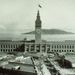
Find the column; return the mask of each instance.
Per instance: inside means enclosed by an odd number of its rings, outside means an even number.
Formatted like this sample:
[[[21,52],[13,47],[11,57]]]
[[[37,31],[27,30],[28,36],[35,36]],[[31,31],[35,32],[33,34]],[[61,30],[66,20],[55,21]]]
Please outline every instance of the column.
[[[42,52],[41,48],[41,44],[39,44],[40,48],[40,52]]]
[[[36,49],[36,43],[35,46],[35,52],[37,52]]]
[[[45,51],[47,54],[47,43],[45,46],[46,51]]]
[[[31,45],[29,43],[29,52],[31,52]]]

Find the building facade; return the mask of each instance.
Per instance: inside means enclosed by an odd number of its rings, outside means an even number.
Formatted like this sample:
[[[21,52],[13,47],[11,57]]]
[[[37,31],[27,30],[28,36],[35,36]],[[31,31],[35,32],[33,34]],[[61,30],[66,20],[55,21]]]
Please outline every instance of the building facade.
[[[61,52],[59,53],[64,52],[66,53],[67,52],[74,52],[75,50],[75,41],[70,42],[72,41],[59,41],[51,42],[47,41],[43,42],[43,40],[41,38],[41,32],[42,34],[41,25],[42,21],[40,19],[40,14],[38,10],[37,14],[37,18],[35,22],[35,42],[30,42],[32,41],[28,42],[25,42],[25,51],[32,52],[48,52],[46,53],[53,52]]]
[[[38,10],[36,19],[35,24],[35,40],[26,41],[28,40],[18,41],[4,40],[0,41],[0,52],[16,52],[14,51],[21,52],[48,52],[46,53],[53,52],[57,52],[61,53],[62,51],[63,53],[66,52],[64,53],[69,52],[69,53],[72,52],[72,53],[75,52],[75,41],[70,40],[72,41],[53,41],[55,42],[47,41],[43,41],[41,38],[41,32],[42,34],[41,25],[42,22],[40,18],[40,13]]]
[[[75,52],[75,40],[74,42],[62,41],[63,42],[59,41],[60,42],[56,41],[58,42],[50,42],[38,44],[36,44],[32,42],[28,43],[30,42],[26,43],[28,42],[25,42],[25,51],[32,52],[45,52],[50,53],[51,52],[55,52],[62,53],[60,52],[67,53],[71,53]]]
[[[23,44],[24,44],[24,41],[18,41],[6,40],[0,40],[0,52],[6,52],[10,53],[8,52],[20,51],[20,49],[21,49]],[[21,50],[22,52],[23,50],[24,49]]]
[[[38,44],[34,43],[36,42],[30,41],[10,41],[6,40],[8,41],[0,41],[0,52],[9,52],[7,53],[12,52],[16,52],[14,51],[21,52],[25,52],[23,51],[30,52],[48,52],[46,53],[52,52],[56,52],[60,53],[62,52],[65,53],[63,52],[68,53],[66,52],[70,53],[71,51],[71,53],[75,52],[75,41],[70,42],[72,41],[63,41],[49,42],[45,42]]]

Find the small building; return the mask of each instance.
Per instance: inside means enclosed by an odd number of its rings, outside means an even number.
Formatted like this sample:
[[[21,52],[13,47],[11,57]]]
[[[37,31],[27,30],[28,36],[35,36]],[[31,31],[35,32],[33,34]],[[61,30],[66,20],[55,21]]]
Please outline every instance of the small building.
[[[9,59],[9,63],[7,60],[8,63],[4,64],[0,64],[0,75],[37,75],[37,73],[35,69],[35,66],[32,59],[30,58],[32,57],[24,57],[26,58],[22,57],[18,57],[18,58],[10,60]],[[2,63],[5,63],[6,61],[2,61]]]

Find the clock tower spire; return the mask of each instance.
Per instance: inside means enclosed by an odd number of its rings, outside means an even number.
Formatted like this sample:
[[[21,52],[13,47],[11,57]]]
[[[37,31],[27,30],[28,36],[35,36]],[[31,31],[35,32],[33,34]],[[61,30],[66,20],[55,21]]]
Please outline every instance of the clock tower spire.
[[[37,16],[35,23],[36,28],[37,27],[41,27],[41,22],[39,10],[38,9]]]
[[[40,44],[41,42],[41,24],[40,13],[38,9],[36,20],[35,23],[35,43]]]

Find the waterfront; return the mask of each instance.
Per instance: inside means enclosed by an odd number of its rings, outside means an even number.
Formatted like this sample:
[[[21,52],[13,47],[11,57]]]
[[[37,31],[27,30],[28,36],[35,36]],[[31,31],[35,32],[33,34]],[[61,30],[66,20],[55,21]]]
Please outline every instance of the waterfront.
[[[70,40],[75,40],[75,34],[66,34],[68,35],[64,34],[57,34],[55,35],[42,35],[42,39],[49,41],[57,41]],[[32,34],[32,35],[27,34],[23,34],[21,38],[27,37],[25,38],[30,39],[34,39],[35,37],[36,36]]]
[[[42,39],[49,41],[57,41],[70,40],[75,40],[75,34],[50,34],[52,35],[46,34],[48,35],[42,35]],[[23,40],[24,38],[31,39],[35,39],[35,35],[33,34],[20,34],[14,33],[16,34],[9,34],[9,36],[5,35],[7,34],[3,34],[0,36],[0,40]]]

